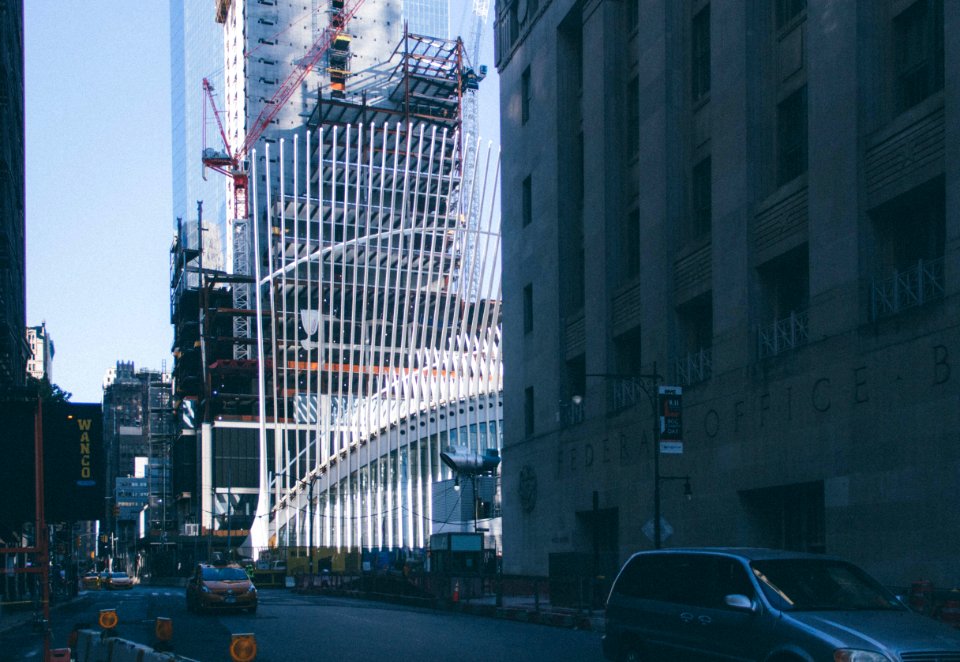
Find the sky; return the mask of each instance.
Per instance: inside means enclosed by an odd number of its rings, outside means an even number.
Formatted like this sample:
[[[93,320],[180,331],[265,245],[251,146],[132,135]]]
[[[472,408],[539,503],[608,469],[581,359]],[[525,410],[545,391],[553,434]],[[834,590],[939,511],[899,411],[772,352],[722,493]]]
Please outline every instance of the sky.
[[[101,402],[103,376],[118,360],[134,362],[136,368],[172,369],[169,278],[169,251],[172,239],[169,13],[167,1],[133,2],[126,0],[24,0],[26,152],[26,260],[27,324],[33,326],[45,321],[55,347],[51,381],[73,394],[72,402]],[[496,139],[497,82],[492,59],[492,26],[484,31],[485,55],[490,74],[483,84],[481,137]],[[467,0],[452,0],[452,16]],[[462,24],[458,18],[451,18],[453,28]]]

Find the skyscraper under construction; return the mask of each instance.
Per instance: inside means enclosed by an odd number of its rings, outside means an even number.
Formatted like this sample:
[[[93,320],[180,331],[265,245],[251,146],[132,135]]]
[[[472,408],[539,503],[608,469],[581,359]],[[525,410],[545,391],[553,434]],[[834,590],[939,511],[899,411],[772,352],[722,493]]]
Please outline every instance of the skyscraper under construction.
[[[403,10],[420,9],[437,24],[447,23],[446,2],[401,4],[395,1],[338,2],[319,1],[305,14],[274,3],[219,2],[215,18],[223,27],[225,54],[223,90],[207,87],[209,126],[221,126],[224,143],[205,152],[227,177],[225,268],[207,268],[203,243],[181,225],[173,251],[173,314],[179,402],[184,428],[179,439],[180,517],[214,545],[244,546],[254,555],[267,546],[311,546],[337,552],[372,548],[423,547],[436,523],[460,521],[459,514],[434,512],[435,496],[454,481],[439,455],[448,445],[477,455],[500,448],[499,229],[495,200],[498,158],[493,148],[466,149],[477,137],[464,135],[461,124],[463,99],[480,83],[460,41],[409,32]],[[473,518],[493,516],[497,499],[495,479],[475,488]]]

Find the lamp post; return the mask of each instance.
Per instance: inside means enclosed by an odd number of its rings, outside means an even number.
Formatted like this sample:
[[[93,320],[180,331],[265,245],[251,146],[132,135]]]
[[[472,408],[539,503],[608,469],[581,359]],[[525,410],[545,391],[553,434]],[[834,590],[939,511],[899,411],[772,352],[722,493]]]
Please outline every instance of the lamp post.
[[[661,482],[668,480],[685,480],[685,486],[684,493],[687,498],[692,498],[692,491],[690,487],[689,476],[663,476],[660,472],[660,442],[661,434],[660,413],[658,403],[661,376],[657,372],[656,363],[654,363],[653,372],[648,374],[586,373],[584,377],[607,379],[629,380],[643,391],[649,402],[652,415],[654,481],[654,544],[656,550],[662,548],[661,499]],[[580,404],[582,396],[574,395],[571,399],[576,404]],[[645,382],[650,384],[649,389]]]

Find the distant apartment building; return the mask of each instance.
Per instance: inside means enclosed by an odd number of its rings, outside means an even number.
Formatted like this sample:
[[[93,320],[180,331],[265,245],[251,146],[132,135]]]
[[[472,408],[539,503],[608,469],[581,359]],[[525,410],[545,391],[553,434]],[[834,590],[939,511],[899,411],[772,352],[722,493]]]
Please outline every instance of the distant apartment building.
[[[40,326],[26,327],[26,339],[30,352],[30,357],[27,362],[27,375],[39,380],[46,379],[53,384],[52,366],[55,350],[54,344],[44,322]]]
[[[622,0],[500,0],[497,4],[497,65],[500,71],[503,163],[505,361],[511,368],[505,391],[504,492],[520,495],[503,512],[506,571],[540,574],[578,558],[608,577],[630,553],[655,544],[655,492],[661,496],[663,545],[760,545],[838,554],[859,561],[894,586],[920,578],[952,583],[954,553],[960,541],[960,513],[948,493],[956,482],[960,423],[960,205],[960,154],[955,147],[960,129],[960,4],[941,0],[888,0],[841,4],[822,0]],[[658,456],[651,407],[658,384],[682,387],[682,441]]]
[[[151,529],[167,530],[173,527],[174,512],[166,508],[172,492],[171,471],[171,447],[174,427],[171,400],[171,378],[165,371],[143,369],[137,370],[132,362],[119,361],[104,381],[107,385],[103,393],[104,439],[106,455],[108,492],[114,491],[119,480],[129,477],[138,477],[143,480],[146,490]]]
[[[0,391],[22,386],[25,380],[28,349],[24,334],[26,322],[25,254],[24,111],[23,0],[11,0],[0,5]]]

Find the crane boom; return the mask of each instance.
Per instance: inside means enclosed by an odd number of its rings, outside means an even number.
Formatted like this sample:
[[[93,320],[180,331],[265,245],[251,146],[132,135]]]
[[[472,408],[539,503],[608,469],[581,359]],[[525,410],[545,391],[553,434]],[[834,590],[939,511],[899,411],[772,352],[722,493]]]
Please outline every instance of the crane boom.
[[[262,110],[250,129],[243,143],[235,156],[239,163],[253,146],[323,55],[343,32],[365,0],[355,0],[351,2],[345,2],[343,8],[333,15],[330,25],[324,29],[323,33],[277,90],[273,97],[265,103]]]
[[[242,162],[270,124],[323,55],[343,33],[365,0],[345,0],[340,8],[334,10],[330,23],[290,74],[279,87],[271,99],[265,102],[261,112],[253,123],[239,148],[231,150],[213,95],[213,88],[207,79],[203,79],[203,89],[211,107],[224,145],[225,153],[219,153],[211,149],[204,148],[202,156],[203,165],[231,177],[233,181],[234,217],[238,219],[247,218],[247,174]]]

